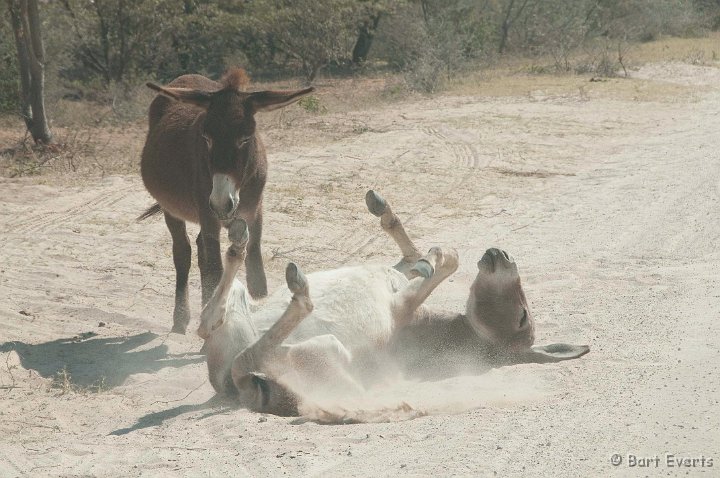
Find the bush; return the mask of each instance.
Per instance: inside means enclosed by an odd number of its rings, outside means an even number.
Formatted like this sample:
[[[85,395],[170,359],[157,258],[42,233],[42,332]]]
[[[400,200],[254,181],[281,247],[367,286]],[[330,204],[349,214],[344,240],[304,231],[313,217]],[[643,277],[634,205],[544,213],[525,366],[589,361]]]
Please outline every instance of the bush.
[[[321,68],[332,62],[340,62],[350,57],[352,48],[357,35],[357,30],[365,12],[360,3],[355,0],[296,0],[292,2],[281,0],[257,0],[249,4],[244,12],[249,20],[249,26],[259,37],[264,39],[271,54],[285,56],[286,60],[299,62],[307,81],[312,82]]]
[[[489,28],[477,7],[473,4],[458,0],[445,2],[432,2],[424,10],[414,4],[397,9],[394,15],[383,22],[378,31],[378,47],[377,56],[402,72],[408,87],[412,90],[430,93],[441,89],[445,80],[457,72],[465,69],[467,65],[488,55]]]
[[[48,4],[46,17],[54,20],[47,24],[46,35],[49,57],[63,59],[58,66],[60,76],[65,80],[86,82],[99,79],[106,85],[116,82],[129,82],[135,77],[153,76],[165,82],[187,72],[206,73],[219,76],[228,66],[224,61],[240,47],[240,38],[237,33],[241,25],[241,16],[222,9],[216,4],[204,2],[179,2],[172,0],[106,0],[102,2],[89,2],[78,0],[62,0]]]
[[[621,37],[636,41],[651,41],[662,35],[684,36],[700,34],[703,30],[702,21],[698,11],[690,0],[599,0],[598,6],[590,20],[592,29],[596,34],[616,38]]]

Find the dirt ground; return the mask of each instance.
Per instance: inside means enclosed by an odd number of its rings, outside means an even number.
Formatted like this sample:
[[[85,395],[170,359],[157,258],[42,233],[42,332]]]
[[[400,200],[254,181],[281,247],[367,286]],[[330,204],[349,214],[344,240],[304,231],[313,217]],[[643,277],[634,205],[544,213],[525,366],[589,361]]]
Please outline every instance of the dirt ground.
[[[420,246],[456,247],[462,260],[458,272],[429,298],[430,305],[461,311],[481,253],[494,245],[510,251],[518,263],[537,322],[537,343],[564,342],[591,345],[590,355],[561,364],[508,366],[478,377],[453,377],[439,382],[390,384],[376,393],[386,408],[348,404],[348,413],[365,413],[379,423],[336,425],[256,414],[214,401],[197,335],[170,335],[174,285],[170,240],[162,219],[138,224],[133,219],[152,202],[137,175],[113,176],[71,185],[44,176],[0,181],[0,476],[448,476],[648,476],[704,473],[716,476],[720,455],[720,68],[667,62],[643,67],[628,80],[612,80],[603,87],[611,93],[614,82],[624,95],[590,94],[585,89],[555,94],[538,87],[518,96],[444,96],[321,116],[293,127],[268,129],[270,179],[266,194],[264,250],[271,290],[282,286],[282,270],[289,259],[310,271],[363,262],[394,263],[399,254],[364,207],[363,195],[369,187],[384,193]],[[672,85],[673,96],[632,96],[650,85]],[[199,312],[199,275],[194,267],[191,277],[195,315]],[[414,419],[391,410],[404,402],[425,415]],[[666,454],[696,459],[694,468],[667,462]],[[630,454],[653,459],[648,469],[630,465]],[[618,467],[610,463],[615,452],[623,459]]]

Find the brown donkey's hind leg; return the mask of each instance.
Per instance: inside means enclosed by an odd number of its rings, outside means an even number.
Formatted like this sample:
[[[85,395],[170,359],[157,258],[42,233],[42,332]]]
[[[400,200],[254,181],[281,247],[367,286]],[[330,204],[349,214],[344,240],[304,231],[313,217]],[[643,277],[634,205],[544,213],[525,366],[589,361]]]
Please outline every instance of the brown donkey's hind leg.
[[[369,190],[366,194],[366,203],[369,211],[374,215],[381,218],[381,226],[385,232],[389,234],[399,247],[403,256],[400,262],[393,267],[404,274],[410,279],[419,275],[411,269],[422,256],[422,255],[407,234],[398,216],[394,214],[386,200],[373,190]]]
[[[174,217],[165,212],[164,214],[167,227],[171,235],[173,244],[172,248],[174,265],[176,270],[176,283],[175,304],[173,316],[173,323],[172,332],[183,334],[185,333],[190,320],[190,313],[188,293],[188,283],[189,271],[191,263],[191,248],[190,241],[187,235],[185,222]]]
[[[458,269],[458,254],[453,248],[446,252],[435,246],[413,266],[412,271],[419,276],[410,280],[406,287],[395,293],[392,306],[393,319],[396,327],[403,327],[412,321],[416,311],[423,303],[436,287]]]

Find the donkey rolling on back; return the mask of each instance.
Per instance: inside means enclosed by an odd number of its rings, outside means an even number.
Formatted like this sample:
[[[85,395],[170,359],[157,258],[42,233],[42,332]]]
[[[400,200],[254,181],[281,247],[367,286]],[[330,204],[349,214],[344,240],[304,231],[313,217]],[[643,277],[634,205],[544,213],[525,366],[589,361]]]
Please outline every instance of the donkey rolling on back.
[[[403,257],[395,267],[367,264],[316,272],[305,276],[293,262],[286,269],[287,288],[276,290],[259,309],[248,299],[245,288],[235,275],[243,260],[248,237],[246,225],[238,218],[228,228],[230,245],[225,254],[226,267],[218,287],[202,312],[198,333],[205,341],[210,382],[219,393],[235,396],[241,404],[253,410],[284,415],[298,415],[302,403],[323,392],[356,395],[364,391],[393,363],[409,378],[439,379],[464,373],[484,372],[491,367],[525,363],[551,363],[578,358],[589,352],[589,346],[560,343],[534,347],[534,321],[523,291],[517,265],[510,255],[497,248],[488,249],[477,264],[478,273],[470,289],[464,313],[435,310],[423,304],[434,290],[458,268],[458,254],[452,249],[431,248],[424,257],[407,234],[399,218],[384,199],[372,190],[365,198],[370,212],[380,218],[382,227],[399,247]],[[288,384],[301,384],[298,389]]]
[[[184,222],[189,221],[200,224],[200,232],[196,240],[201,277],[203,305],[210,298],[222,275],[222,263],[219,239],[220,228],[235,217],[242,217],[249,227],[246,261],[248,291],[255,298],[267,295],[267,287],[261,253],[263,191],[266,179],[267,161],[263,144],[256,134],[255,113],[285,107],[311,92],[313,88],[291,91],[272,91],[244,92],[249,80],[242,68],[229,71],[219,82],[197,75],[184,75],[163,87],[148,82],[148,87],[160,93],[153,101],[149,110],[149,129],[141,160],[141,172],[144,184],[157,203],[147,210],[139,220],[163,212],[173,243],[173,259],[176,271],[176,292],[172,332],[185,333],[190,319],[190,312],[187,285],[191,259],[191,247]]]

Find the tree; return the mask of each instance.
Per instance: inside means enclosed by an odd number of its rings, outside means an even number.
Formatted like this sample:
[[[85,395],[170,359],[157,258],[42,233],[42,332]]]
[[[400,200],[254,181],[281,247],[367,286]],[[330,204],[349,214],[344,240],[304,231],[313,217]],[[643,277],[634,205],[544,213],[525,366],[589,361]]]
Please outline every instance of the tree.
[[[360,18],[357,34],[357,38],[352,51],[352,62],[357,65],[361,64],[365,62],[369,53],[382,16],[392,12],[394,6],[403,3],[396,0],[360,0],[359,4],[360,8],[358,15]]]
[[[44,47],[41,32],[41,25],[37,0],[7,0],[10,12],[12,26],[16,45],[21,88],[21,114],[30,133],[35,143],[47,144],[52,142],[52,136],[48,123],[45,111],[44,98]]]
[[[375,33],[378,27],[381,16],[381,12],[375,13],[377,14],[371,15],[365,22],[364,20],[358,29],[358,37],[352,52],[352,62],[355,64],[360,64],[365,62],[371,48]]]
[[[226,69],[225,60],[237,52],[242,36],[240,21],[243,17],[227,1],[183,0],[56,0],[52,5],[54,16],[53,29],[57,37],[62,37],[69,60],[58,70],[61,78],[88,83],[88,80],[98,80],[106,86],[114,84],[126,85],[141,77],[145,79],[150,75],[161,81],[167,81],[187,72],[196,72],[217,75]]]
[[[173,19],[183,10],[174,2],[166,0],[147,2],[140,0],[95,0],[91,1],[69,0],[59,0],[62,10],[57,12],[59,18],[63,16],[74,35],[74,40],[67,39],[72,45],[73,54],[84,69],[100,77],[105,84],[123,81],[137,69],[139,64],[146,61],[165,46],[161,40],[167,38],[166,32],[172,31]],[[185,2],[184,11],[194,8],[192,2]]]
[[[507,44],[508,36],[512,27],[522,14],[524,9],[528,6],[529,0],[521,0],[516,3],[516,0],[509,0],[504,9],[502,17],[502,21],[500,27],[500,37],[498,51],[501,55],[505,51]]]
[[[321,68],[334,61],[339,61],[349,57],[349,50],[356,33],[359,21],[362,17],[361,5],[355,0],[295,0],[291,2],[286,0],[258,0],[248,4],[246,12],[248,18],[252,19],[256,32],[270,40],[274,48],[302,65],[308,83],[312,82]]]

